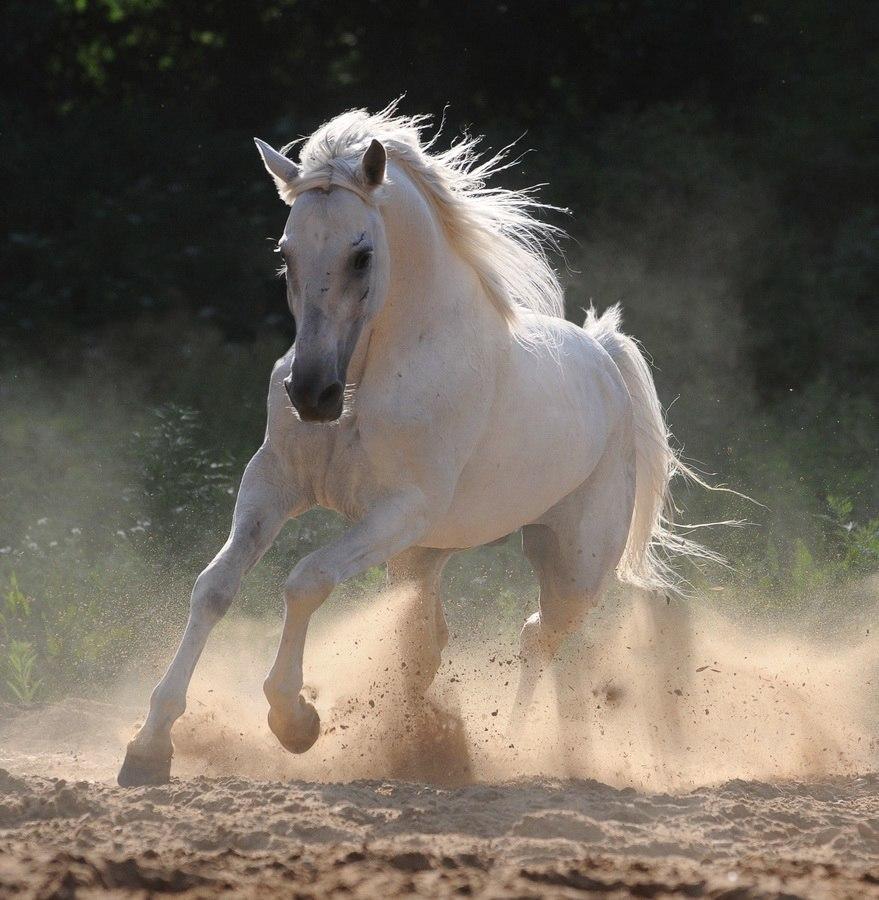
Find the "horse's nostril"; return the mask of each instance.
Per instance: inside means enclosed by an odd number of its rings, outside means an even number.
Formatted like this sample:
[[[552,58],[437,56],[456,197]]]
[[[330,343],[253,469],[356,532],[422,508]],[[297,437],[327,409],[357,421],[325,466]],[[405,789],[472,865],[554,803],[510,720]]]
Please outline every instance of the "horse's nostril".
[[[304,421],[329,421],[338,418],[341,412],[344,389],[344,382],[338,379],[328,383],[322,378],[309,377],[307,372],[305,377],[293,376],[289,385],[285,383],[293,406]]]
[[[343,388],[341,382],[336,381],[324,389],[319,395],[317,403],[318,407],[325,408],[337,404],[342,394]]]

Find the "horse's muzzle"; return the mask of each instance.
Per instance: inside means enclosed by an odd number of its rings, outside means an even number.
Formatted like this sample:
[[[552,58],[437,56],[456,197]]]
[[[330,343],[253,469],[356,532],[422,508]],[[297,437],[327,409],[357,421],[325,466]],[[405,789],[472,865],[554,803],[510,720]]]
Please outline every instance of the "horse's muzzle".
[[[327,383],[317,383],[312,378],[301,384],[290,375],[284,381],[284,386],[292,404],[303,421],[312,422],[329,422],[337,420],[342,413],[344,398],[344,384],[337,379]]]

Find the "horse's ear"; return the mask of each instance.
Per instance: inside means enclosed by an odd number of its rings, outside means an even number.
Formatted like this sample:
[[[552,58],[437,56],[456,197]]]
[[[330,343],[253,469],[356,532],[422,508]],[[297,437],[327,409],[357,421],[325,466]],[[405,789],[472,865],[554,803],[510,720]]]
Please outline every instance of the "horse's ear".
[[[387,157],[385,148],[380,141],[373,139],[362,158],[361,164],[364,181],[368,187],[376,187],[384,181]]]
[[[282,199],[289,203],[289,189],[298,178],[300,173],[299,168],[292,160],[275,150],[268,144],[258,138],[254,138],[257,147],[266,169],[274,180]]]

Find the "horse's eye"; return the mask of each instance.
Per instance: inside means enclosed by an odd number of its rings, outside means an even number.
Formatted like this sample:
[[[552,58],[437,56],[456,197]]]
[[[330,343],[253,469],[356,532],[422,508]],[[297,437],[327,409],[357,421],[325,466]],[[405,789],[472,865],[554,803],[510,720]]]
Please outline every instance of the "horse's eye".
[[[355,271],[362,272],[367,270],[371,264],[372,254],[372,250],[362,250],[355,254],[352,265]]]

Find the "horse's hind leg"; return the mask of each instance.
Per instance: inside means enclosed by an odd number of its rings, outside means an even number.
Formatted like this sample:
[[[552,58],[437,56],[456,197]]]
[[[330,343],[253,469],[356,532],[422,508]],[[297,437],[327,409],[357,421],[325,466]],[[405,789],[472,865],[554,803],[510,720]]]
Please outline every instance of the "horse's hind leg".
[[[520,680],[513,712],[513,727],[522,723],[532,700],[540,675],[551,663],[564,640],[580,626],[589,610],[597,603],[621,557],[627,540],[634,500],[634,472],[628,453],[609,452],[586,482],[546,513],[540,521],[523,528],[523,550],[534,568],[540,584],[539,610],[524,623],[520,640]],[[572,685],[557,684],[559,699],[563,704]],[[567,699],[577,700],[576,692]]]
[[[152,693],[149,714],[144,724],[128,746],[118,778],[119,785],[128,786],[168,781],[173,751],[171,730],[174,723],[185,711],[187,690],[196,665],[211,631],[228,609],[238,590],[242,577],[261,558],[296,505],[296,498],[274,453],[263,446],[251,460],[245,471],[236,503],[230,537],[214,559],[199,576],[192,591],[189,619],[175,655],[167,671]]]
[[[432,682],[441,664],[441,654],[449,639],[439,590],[443,568],[451,555],[450,551],[430,548],[412,547],[388,562],[388,573],[390,585],[412,594],[405,598],[406,603],[398,628],[400,659],[406,693],[415,698],[423,695]]]

